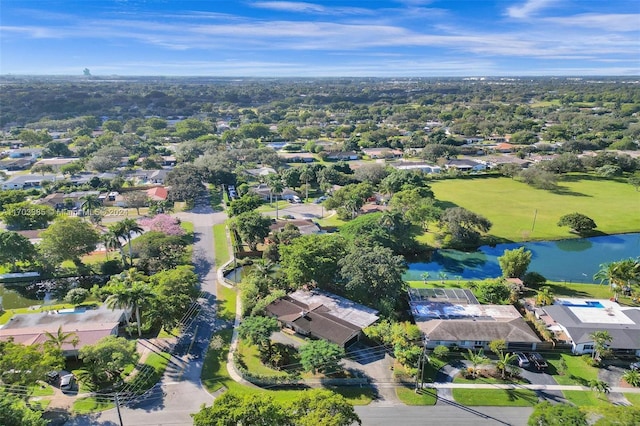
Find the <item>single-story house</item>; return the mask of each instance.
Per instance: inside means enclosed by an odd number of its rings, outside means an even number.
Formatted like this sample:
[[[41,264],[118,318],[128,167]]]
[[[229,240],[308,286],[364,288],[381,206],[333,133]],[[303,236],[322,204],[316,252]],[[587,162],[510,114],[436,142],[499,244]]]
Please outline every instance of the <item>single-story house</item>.
[[[19,158],[17,159],[7,159],[0,161],[0,170],[13,171],[25,170],[31,167],[35,160],[31,158]]]
[[[163,184],[170,170],[164,169],[159,170],[140,170],[136,171],[134,175],[141,184]]]
[[[596,331],[606,331],[613,337],[609,347],[614,353],[640,356],[640,308],[634,307],[624,307],[611,300],[567,298],[559,298],[552,305],[541,307],[536,311],[536,315],[545,321],[549,329],[555,333],[557,338],[571,344],[573,353],[578,354],[592,353],[594,349],[594,343],[590,335]]]
[[[261,168],[250,169],[246,169],[245,172],[250,175],[256,177],[265,176],[271,174],[277,174],[276,170],[270,167],[259,167]]]
[[[396,169],[401,170],[416,170],[420,171],[424,173],[431,173],[436,174],[441,172],[441,167],[436,165],[423,162],[405,161],[401,161],[393,164],[391,166]]]
[[[469,159],[449,159],[445,165],[446,169],[456,169],[460,171],[464,171],[468,172],[475,171],[481,171],[486,170],[486,165]]]
[[[66,209],[81,208],[84,203],[83,197],[92,195],[98,197],[100,193],[99,191],[76,191],[68,194],[57,192],[48,195],[39,201],[40,204],[45,204],[50,206],[57,210]]]
[[[67,157],[68,158],[62,157],[56,157],[54,158],[48,158],[42,159],[36,162],[33,166],[50,166],[54,171],[59,171],[62,166],[72,163],[79,160],[79,158]]]
[[[329,153],[326,157],[327,160],[334,161],[343,161],[358,160],[360,157],[360,155],[354,151],[347,151],[345,152],[333,152]]]
[[[280,232],[284,229],[286,225],[291,224],[298,228],[298,229],[302,235],[305,235],[321,233],[321,229],[316,223],[311,220],[305,219],[296,219],[292,220],[279,220],[274,223],[269,227],[272,233]]]
[[[100,339],[109,335],[118,335],[118,327],[127,321],[130,313],[122,309],[111,310],[105,307],[101,307],[97,309],[88,309],[82,308],[46,311],[41,313],[25,314],[15,314],[0,330],[0,340],[6,341],[12,338],[14,342],[26,345],[43,344],[49,339],[46,333],[57,334],[59,328],[65,333],[74,332],[78,340],[75,346],[70,342],[63,344],[62,349],[65,356],[75,355],[83,346],[95,344]]]
[[[290,329],[301,335],[327,340],[344,347],[351,345],[360,339],[363,329],[378,321],[378,311],[328,292],[317,290],[299,290],[269,304],[266,309],[269,315],[276,317],[283,327]]]
[[[489,349],[489,343],[494,340],[504,339],[508,350],[517,351],[535,350],[540,340],[515,307],[511,305],[486,305],[480,304],[470,290],[462,289],[412,289],[409,292],[410,307],[416,324],[423,333],[425,346],[430,349],[440,345],[447,346],[455,346],[467,349]]]
[[[286,152],[278,151],[278,156],[284,160],[288,163],[311,163],[316,161],[315,154],[307,152]]]
[[[165,187],[161,186],[150,188],[149,189],[145,191],[148,197],[151,201],[164,201],[168,199],[168,191]]]
[[[389,148],[363,148],[362,151],[363,154],[368,156],[372,159],[399,158],[403,157],[403,151]]]
[[[18,175],[14,176],[7,180],[2,183],[2,190],[21,189],[40,188],[42,183],[46,181],[55,182],[58,177],[54,174],[29,174],[27,175]]]

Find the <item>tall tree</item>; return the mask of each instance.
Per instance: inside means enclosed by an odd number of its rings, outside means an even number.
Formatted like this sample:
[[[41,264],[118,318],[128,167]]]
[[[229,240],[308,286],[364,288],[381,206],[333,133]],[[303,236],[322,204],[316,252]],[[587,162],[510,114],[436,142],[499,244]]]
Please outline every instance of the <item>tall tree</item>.
[[[349,426],[355,424],[362,424],[353,407],[343,396],[324,389],[315,389],[302,392],[286,407],[287,411],[295,420],[296,426]]]
[[[0,342],[0,369],[3,373],[2,380],[5,385],[12,386],[30,386],[35,385],[37,381],[42,380],[47,372],[61,369],[64,365],[64,358],[61,351],[54,346],[50,345],[42,345],[36,344],[28,346],[10,341],[5,342]]]
[[[238,328],[238,334],[242,339],[246,339],[249,343],[257,345],[263,359],[268,359],[271,355],[272,348],[271,337],[272,333],[280,329],[280,328],[276,319],[272,317],[252,316],[244,319]]]
[[[238,232],[242,239],[249,247],[250,251],[256,251],[259,243],[263,242],[265,238],[269,235],[271,222],[270,218],[266,217],[255,211],[249,211],[241,214],[234,218],[230,226]]]
[[[49,223],[56,217],[56,212],[52,207],[40,204],[35,204],[29,201],[22,202],[4,205],[0,217],[9,229],[22,230],[41,229],[47,227]]]
[[[36,250],[32,243],[27,238],[16,232],[10,231],[0,231],[0,265],[8,264],[11,272],[17,270],[18,266],[18,262],[25,263],[33,262],[36,256]]]
[[[49,422],[42,418],[42,413],[36,410],[32,410],[25,399],[4,391],[0,391],[0,417],[4,426],[45,426],[49,424]]]
[[[139,355],[136,350],[136,342],[132,340],[128,340],[124,338],[111,335],[101,339],[93,345],[87,345],[81,348],[79,352],[79,358],[84,362],[84,366],[88,371],[90,379],[97,384],[112,384],[119,380],[120,376],[128,365],[134,364],[139,360]]]
[[[361,247],[354,245],[350,252],[338,262],[341,268],[340,274],[344,283],[344,288],[349,297],[356,301],[375,307],[385,316],[393,316],[406,290],[406,282],[401,278],[407,267],[404,258],[396,255],[388,248],[377,246]]]
[[[593,359],[600,361],[603,358],[610,352],[609,346],[613,339],[612,335],[607,331],[594,331],[588,336],[594,341],[594,348],[592,354]]]
[[[79,218],[66,216],[59,216],[49,227],[49,228],[41,233],[42,240],[39,247],[41,251],[46,257],[54,262],[60,263],[65,260],[72,260],[77,267],[82,265],[81,257],[94,251],[100,239],[99,235],[95,228],[90,224],[83,221]]]
[[[147,282],[147,278],[132,268],[118,276],[113,276],[103,290],[111,295],[105,301],[107,307],[111,309],[120,308],[131,309],[135,312],[138,336],[142,336],[141,327],[142,320],[140,312],[142,307],[148,305],[155,296]]]
[[[532,252],[528,250],[523,246],[517,249],[509,250],[505,250],[502,256],[498,257],[498,261],[502,271],[503,277],[508,278],[518,278],[524,276],[531,261],[532,256]]]
[[[473,246],[478,244],[481,234],[488,232],[492,225],[490,221],[482,216],[461,207],[447,208],[443,213],[440,220],[441,224],[445,230],[446,235],[450,236],[452,245]]]
[[[324,339],[310,341],[299,349],[301,363],[304,370],[313,374],[321,373],[330,374],[341,371],[339,364],[340,359],[345,355],[344,349],[337,345]]]
[[[280,245],[281,269],[285,274],[290,285],[295,288],[308,284],[314,284],[326,289],[334,289],[339,268],[338,262],[346,253],[346,242],[340,235],[336,234],[323,235],[317,234],[302,236],[294,239],[287,245]]]
[[[132,234],[141,234],[143,230],[134,219],[127,218],[111,226],[110,228],[118,238],[124,238],[127,242],[129,249],[129,265],[133,267],[133,255],[131,242],[132,238]]]

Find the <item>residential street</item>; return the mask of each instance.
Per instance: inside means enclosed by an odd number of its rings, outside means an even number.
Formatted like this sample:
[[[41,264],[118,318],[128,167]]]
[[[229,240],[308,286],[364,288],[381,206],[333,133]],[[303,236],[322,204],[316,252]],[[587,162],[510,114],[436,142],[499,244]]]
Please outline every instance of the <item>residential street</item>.
[[[160,383],[150,391],[146,400],[140,402],[134,407],[121,407],[122,423],[128,426],[159,425],[188,425],[193,423],[190,414],[197,412],[202,404],[211,404],[214,398],[201,386],[200,377],[202,366],[202,353],[206,348],[215,328],[222,326],[215,318],[216,272],[213,249],[213,225],[227,220],[225,212],[214,212],[207,202],[202,202],[191,211],[176,214],[181,220],[193,222],[195,240],[193,258],[196,271],[201,278],[201,287],[206,297],[201,298],[202,310],[186,330],[187,343],[193,342],[190,353],[178,357],[182,360],[180,365],[170,365]],[[76,417],[67,422],[67,426],[119,425],[117,410],[113,409],[93,415]]]

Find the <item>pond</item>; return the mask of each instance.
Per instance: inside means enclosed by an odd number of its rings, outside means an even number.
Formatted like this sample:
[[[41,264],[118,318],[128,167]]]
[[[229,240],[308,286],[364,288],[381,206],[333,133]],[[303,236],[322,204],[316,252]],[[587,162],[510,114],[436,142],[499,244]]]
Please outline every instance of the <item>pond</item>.
[[[578,239],[521,243],[499,244],[494,247],[483,246],[473,253],[444,249],[435,251],[429,263],[411,263],[403,278],[407,280],[423,280],[422,274],[426,272],[430,279],[438,279],[441,273],[445,273],[448,279],[481,279],[501,276],[501,270],[497,259],[507,249],[511,250],[523,246],[532,252],[532,260],[528,270],[538,272],[548,279],[554,281],[581,282],[594,283],[593,275],[599,270],[599,264],[640,256],[640,233],[633,233]]]
[[[23,308],[35,305],[39,305],[43,303],[43,300],[32,299],[22,295],[18,292],[10,288],[11,287],[7,288],[0,283],[0,304],[5,310],[10,309]]]

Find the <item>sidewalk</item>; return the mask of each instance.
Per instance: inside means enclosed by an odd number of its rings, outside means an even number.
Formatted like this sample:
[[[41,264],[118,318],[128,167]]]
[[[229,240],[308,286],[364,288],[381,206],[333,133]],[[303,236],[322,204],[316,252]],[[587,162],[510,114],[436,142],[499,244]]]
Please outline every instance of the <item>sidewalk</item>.
[[[517,389],[543,390],[592,391],[592,389],[586,386],[570,385],[546,385],[524,384],[508,384],[468,383],[426,383],[422,386],[425,388],[440,389],[453,389],[457,388],[466,389],[506,389],[510,390]],[[640,393],[640,388],[611,387],[609,392],[632,393]]]

